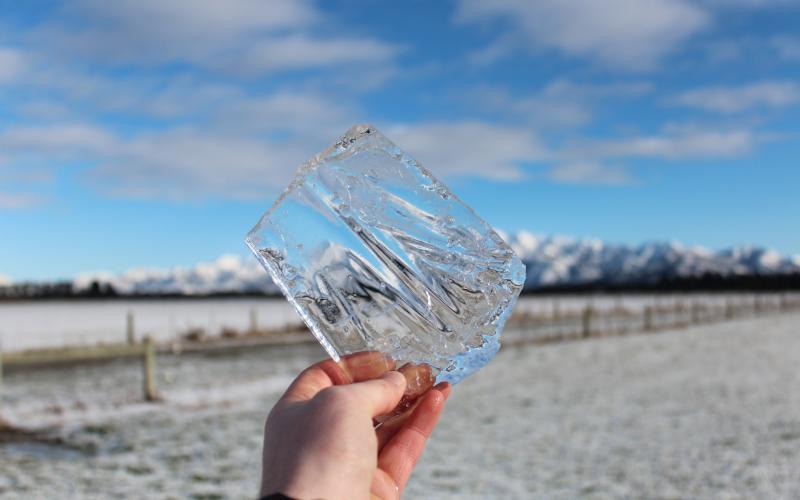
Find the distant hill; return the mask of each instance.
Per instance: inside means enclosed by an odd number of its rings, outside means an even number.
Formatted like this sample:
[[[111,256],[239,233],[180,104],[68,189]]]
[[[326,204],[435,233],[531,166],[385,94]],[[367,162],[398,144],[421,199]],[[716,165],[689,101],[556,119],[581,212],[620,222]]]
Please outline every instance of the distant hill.
[[[800,257],[785,257],[772,250],[751,246],[734,248],[715,252],[697,247],[689,248],[673,242],[656,242],[635,246],[608,244],[598,240],[583,240],[557,236],[543,236],[524,231],[511,234],[502,234],[527,266],[526,291],[588,291],[600,289],[645,290],[800,289]],[[134,269],[118,275],[106,273],[86,273],[69,282],[51,283],[0,283],[0,298],[75,297],[188,296],[265,295],[279,294],[279,290],[255,259],[226,254],[212,262],[201,263],[189,268],[159,269]]]
[[[766,248],[750,246],[738,247],[715,252],[699,247],[690,248],[674,242],[655,242],[634,246],[608,244],[598,240],[581,240],[563,237],[539,236],[523,230],[510,236],[503,235],[526,265],[527,270],[526,289],[584,287],[652,287],[672,283],[701,283],[703,279],[720,283],[740,284],[757,281],[775,282],[777,277],[800,275],[800,257],[788,258]]]

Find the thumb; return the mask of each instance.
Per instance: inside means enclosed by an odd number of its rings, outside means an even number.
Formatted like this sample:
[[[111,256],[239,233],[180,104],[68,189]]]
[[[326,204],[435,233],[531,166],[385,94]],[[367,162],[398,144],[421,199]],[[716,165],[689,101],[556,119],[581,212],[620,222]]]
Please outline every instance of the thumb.
[[[402,374],[397,371],[388,371],[378,378],[372,380],[355,383],[345,387],[349,390],[354,391],[364,401],[369,405],[369,410],[372,418],[391,412],[399,403],[404,393],[407,384],[406,379]]]

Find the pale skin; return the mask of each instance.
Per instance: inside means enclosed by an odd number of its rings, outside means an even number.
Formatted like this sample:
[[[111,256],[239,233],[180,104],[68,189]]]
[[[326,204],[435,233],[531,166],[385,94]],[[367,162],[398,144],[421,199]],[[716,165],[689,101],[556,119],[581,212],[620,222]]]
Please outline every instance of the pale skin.
[[[375,352],[363,352],[343,358],[339,363],[328,360],[313,365],[299,375],[272,409],[265,426],[261,495],[279,492],[296,499],[398,499],[438,420],[450,391],[449,383],[433,386],[433,377],[428,367],[406,365],[397,369],[393,360]]]

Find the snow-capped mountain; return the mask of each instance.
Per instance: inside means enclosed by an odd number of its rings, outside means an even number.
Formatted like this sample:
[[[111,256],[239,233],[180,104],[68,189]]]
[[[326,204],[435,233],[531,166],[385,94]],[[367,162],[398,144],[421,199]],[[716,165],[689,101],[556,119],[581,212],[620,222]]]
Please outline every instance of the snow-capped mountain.
[[[607,244],[598,240],[583,240],[557,236],[541,236],[523,230],[511,235],[500,233],[527,266],[526,289],[555,285],[656,283],[666,278],[701,276],[708,273],[724,276],[800,273],[800,257],[786,258],[774,251],[753,246],[741,247],[715,252],[697,247],[689,248],[673,242],[657,242],[634,246]],[[160,269],[134,269],[119,275],[104,273],[87,273],[75,279],[73,285],[75,290],[86,290],[93,282],[108,283],[120,294],[148,294],[171,293],[192,295],[227,292],[262,292],[277,293],[278,289],[254,258],[225,255],[212,262],[199,264],[190,268]]]
[[[688,248],[674,242],[657,242],[634,246],[606,244],[598,240],[580,240],[557,236],[553,237],[536,235],[525,230],[510,236],[503,235],[526,265],[527,269],[526,288],[557,285],[571,285],[589,283],[617,284],[622,283],[655,283],[666,278],[702,276],[708,273],[723,276],[800,273],[800,258],[786,258],[774,251],[758,247],[746,246],[715,252],[699,247]]]
[[[236,255],[223,255],[212,262],[200,263],[190,268],[156,269],[141,268],[129,270],[119,276],[104,272],[92,272],[79,275],[73,282],[73,288],[78,291],[86,290],[95,282],[112,285],[118,294],[175,294],[198,295],[231,292],[235,293],[256,292],[278,293],[278,289],[266,272],[254,258],[242,258]]]

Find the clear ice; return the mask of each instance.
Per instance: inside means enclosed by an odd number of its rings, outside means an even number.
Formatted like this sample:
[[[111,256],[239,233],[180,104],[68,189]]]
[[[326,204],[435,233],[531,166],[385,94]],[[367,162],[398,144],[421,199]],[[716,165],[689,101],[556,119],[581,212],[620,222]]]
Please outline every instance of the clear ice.
[[[401,363],[429,364],[437,375],[436,382],[456,383],[488,363],[498,351],[500,332],[523,286],[526,268],[499,235],[423,167],[368,124],[351,128],[338,142],[301,166],[290,185],[247,236],[246,242],[332,358],[363,351],[381,351]]]

